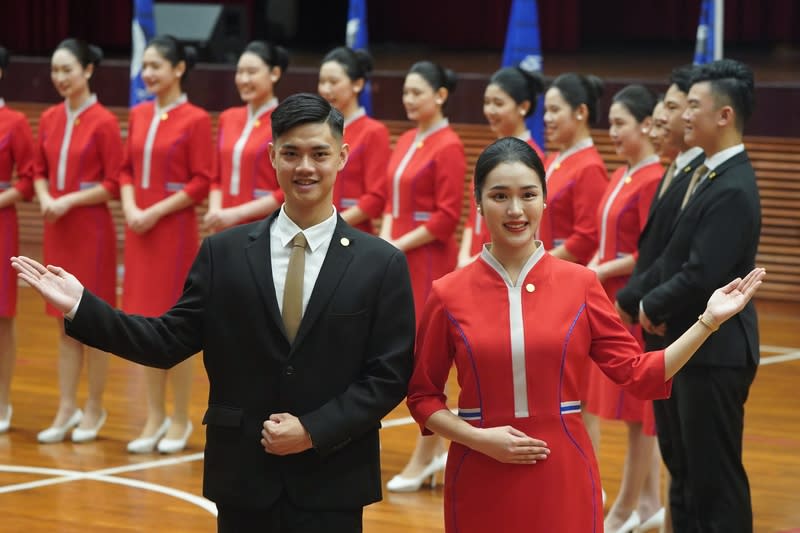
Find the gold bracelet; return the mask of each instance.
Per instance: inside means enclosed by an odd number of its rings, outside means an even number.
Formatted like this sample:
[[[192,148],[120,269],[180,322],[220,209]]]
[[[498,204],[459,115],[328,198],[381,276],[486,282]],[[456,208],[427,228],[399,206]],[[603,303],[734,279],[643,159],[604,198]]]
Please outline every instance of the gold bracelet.
[[[711,322],[704,317],[704,313],[703,313],[698,316],[698,321],[708,328],[712,333],[718,330],[720,325],[716,325]]]

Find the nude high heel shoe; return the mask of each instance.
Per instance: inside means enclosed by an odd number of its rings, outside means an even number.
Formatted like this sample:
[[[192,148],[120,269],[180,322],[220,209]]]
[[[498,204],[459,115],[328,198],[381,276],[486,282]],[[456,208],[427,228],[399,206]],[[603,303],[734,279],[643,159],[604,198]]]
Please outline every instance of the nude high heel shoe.
[[[435,488],[436,484],[436,474],[445,468],[447,457],[447,452],[434,457],[418,476],[412,478],[395,475],[387,484],[387,490],[394,492],[413,492],[419,490],[426,480],[430,479],[431,488]]]

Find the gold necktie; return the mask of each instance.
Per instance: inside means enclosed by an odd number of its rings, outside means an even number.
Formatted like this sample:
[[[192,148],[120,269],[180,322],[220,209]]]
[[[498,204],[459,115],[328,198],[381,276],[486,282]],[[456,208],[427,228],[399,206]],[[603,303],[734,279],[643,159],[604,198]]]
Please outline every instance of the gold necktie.
[[[698,183],[701,177],[708,171],[708,167],[704,164],[695,170],[691,178],[689,183],[681,205],[681,210],[685,207],[695,190]]]
[[[658,198],[660,199],[666,191],[670,185],[674,177],[676,165],[676,162],[673,160],[670,164],[666,172],[660,189],[658,193]]]
[[[282,315],[287,335],[290,343],[294,342],[302,317],[303,303],[303,289],[306,241],[305,235],[301,232],[294,237],[285,281],[283,300]]]

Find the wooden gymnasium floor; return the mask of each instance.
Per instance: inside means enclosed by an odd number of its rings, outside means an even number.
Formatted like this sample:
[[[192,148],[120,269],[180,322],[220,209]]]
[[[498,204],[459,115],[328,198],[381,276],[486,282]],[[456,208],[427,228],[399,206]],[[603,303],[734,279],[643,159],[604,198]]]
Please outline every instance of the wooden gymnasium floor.
[[[21,288],[17,323],[18,359],[12,389],[14,411],[11,432],[0,436],[0,532],[111,532],[134,531],[173,532],[215,532],[214,505],[201,497],[202,456],[204,436],[201,424],[208,389],[201,360],[197,357],[191,416],[196,428],[184,453],[174,456],[135,456],[125,453],[126,442],[137,435],[145,415],[142,397],[144,387],[141,373],[130,363],[113,358],[104,402],[110,416],[97,441],[86,444],[36,444],[36,433],[50,423],[57,406],[56,355],[56,321],[44,315],[42,303],[30,288]],[[757,533],[800,532],[800,506],[796,505],[800,487],[800,393],[800,308],[759,302],[764,364],[759,370],[746,410],[745,461],[750,477]],[[386,493],[383,501],[365,510],[366,533],[425,533],[443,531],[441,486],[407,494]],[[401,468],[416,438],[417,428],[409,423],[407,410],[403,404],[387,417],[382,437],[384,483]],[[600,462],[605,488],[612,500],[618,490],[625,440],[622,423],[604,423]],[[81,383],[80,398],[85,399],[85,383]]]

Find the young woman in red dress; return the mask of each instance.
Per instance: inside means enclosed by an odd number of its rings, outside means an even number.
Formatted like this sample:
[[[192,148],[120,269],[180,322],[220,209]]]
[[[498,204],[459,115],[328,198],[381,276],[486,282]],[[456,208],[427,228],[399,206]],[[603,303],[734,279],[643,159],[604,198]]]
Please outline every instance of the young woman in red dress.
[[[60,42],[51,59],[51,80],[64,101],[45,110],[40,117],[34,177],[34,184],[44,219],[44,262],[78,272],[90,282],[90,289],[110,304],[116,304],[116,234],[107,202],[119,194],[118,175],[122,157],[122,144],[118,122],[113,114],[100,104],[89,88],[89,81],[102,57],[101,49],[72,38]],[[73,427],[72,442],[87,442],[95,439],[106,418],[102,402],[108,366],[108,354],[83,345],[63,332],[63,313],[49,305],[46,311],[60,323],[59,348],[59,408],[51,426],[37,434],[40,443],[60,442]],[[88,397],[83,411],[77,404],[77,388],[85,356],[87,366]]]
[[[171,307],[180,296],[185,279],[199,247],[199,237],[195,207],[207,197],[210,179],[215,174],[215,157],[210,118],[206,111],[189,103],[182,89],[182,82],[194,62],[194,50],[181,44],[170,36],[157,36],[149,42],[143,54],[142,77],[148,91],[155,96],[155,100],[137,105],[130,112],[128,137],[120,180],[122,201],[126,222],[124,263],[125,267],[122,307],[125,312],[158,317]],[[169,370],[144,368],[147,387],[147,420],[139,437],[127,445],[130,453],[148,453],[157,448],[161,453],[174,453],[183,450],[193,427],[188,414],[194,360],[190,358]],[[174,412],[171,418],[167,417],[165,391],[169,374],[174,396]]]
[[[491,237],[491,248],[484,248],[478,260],[435,281],[419,322],[413,375],[409,384],[408,407],[424,433],[435,433],[451,440],[445,474],[444,497],[445,532],[515,531],[581,533],[604,530],[598,466],[580,415],[580,382],[588,366],[597,365],[614,381],[642,398],[668,397],[673,376],[722,322],[743,308],[760,284],[765,272],[760,268],[714,292],[699,320],[668,348],[644,354],[623,324],[597,278],[591,271],[548,254],[534,236],[549,197],[542,164],[528,143],[514,138],[502,138],[488,147],[478,159],[475,172],[475,194]],[[452,365],[456,366],[460,386],[457,415],[448,409],[445,387]]]
[[[18,255],[18,224],[15,204],[22,200],[30,200],[33,194],[32,178],[33,172],[33,141],[30,127],[23,113],[10,109],[0,96],[0,434],[5,433],[10,427],[12,408],[10,401],[10,388],[16,356],[16,348],[14,330],[14,318],[16,314],[17,288],[17,279],[14,271],[10,266],[10,257]],[[4,76],[10,56],[6,49],[0,46],[0,81]]]
[[[545,113],[544,117],[547,139],[560,150],[549,156],[545,164],[548,187],[550,194],[548,205],[540,225],[540,237],[546,249],[557,257],[586,265],[597,250],[596,212],[599,200],[602,196],[608,183],[606,167],[591,138],[590,125],[595,123],[598,115],[598,102],[603,90],[602,82],[598,77],[567,73],[557,77],[545,94]]]
[[[372,58],[366,51],[337,46],[324,57],[320,66],[318,93],[340,111],[345,119],[344,141],[350,148],[346,166],[337,176],[333,191],[334,205],[344,220],[365,232],[373,233],[372,219],[378,218],[383,212],[386,199],[386,165],[391,155],[389,131],[384,124],[366,115],[365,109],[359,105],[358,96],[363,90],[372,68]]]
[[[457,256],[455,232],[461,214],[466,166],[463,144],[445,117],[443,109],[449,96],[455,88],[456,79],[453,72],[429,61],[422,61],[413,65],[404,80],[403,101],[408,118],[417,125],[399,137],[388,165],[388,196],[380,236],[405,252],[409,267],[418,327],[423,305],[429,294],[432,282],[455,268]],[[446,456],[442,440],[434,437],[421,437],[406,467],[388,483],[387,488],[393,491],[417,491],[424,481],[443,469]]]
[[[485,91],[483,108],[484,114],[492,130],[498,138],[515,136],[529,143],[543,161],[544,153],[533,138],[524,121],[535,112],[538,99],[543,89],[543,83],[538,73],[529,72],[519,67],[504,67],[493,74]],[[489,242],[489,236],[476,209],[476,205],[473,198],[461,239],[457,266],[462,267],[477,258],[484,244]]]
[[[287,69],[289,61],[288,52],[282,47],[261,41],[254,41],[248,44],[238,60],[235,82],[241,98],[247,105],[226,109],[219,117],[217,137],[217,170],[210,184],[209,206],[203,222],[208,230],[217,231],[235,225],[260,219],[270,214],[283,203],[283,193],[279,187],[274,169],[269,158],[269,145],[272,140],[271,115],[278,103],[273,89]]]
[[[641,85],[629,85],[614,95],[609,112],[610,136],[617,152],[627,163],[615,171],[597,210],[598,251],[588,265],[596,274],[611,302],[616,301],[616,292],[625,286],[636,264],[638,242],[664,170],[649,138],[655,99],[651,92]],[[612,381],[598,367],[589,367],[585,411],[605,419],[624,420],[628,428],[628,446],[620,491],[605,520],[605,531],[612,533],[629,531],[660,512],[660,457],[656,452],[655,425],[652,401],[639,399]],[[639,326],[628,326],[631,333],[644,348]]]

